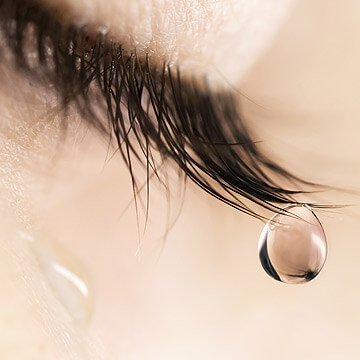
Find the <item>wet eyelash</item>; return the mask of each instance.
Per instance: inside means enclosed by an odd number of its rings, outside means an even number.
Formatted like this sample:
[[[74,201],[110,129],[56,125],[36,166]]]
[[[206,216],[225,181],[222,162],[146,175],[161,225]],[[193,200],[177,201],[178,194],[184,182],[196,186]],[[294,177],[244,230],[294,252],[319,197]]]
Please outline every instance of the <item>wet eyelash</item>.
[[[65,108],[72,104],[76,105],[81,114],[100,131],[115,137],[120,152],[127,165],[132,179],[135,196],[139,189],[132,166],[135,160],[143,163],[147,170],[147,187],[151,172],[157,176],[157,165],[152,154],[156,151],[161,157],[162,163],[172,159],[185,175],[205,191],[221,201],[241,211],[259,218],[264,218],[248,206],[245,199],[276,212],[281,204],[296,203],[293,196],[303,191],[285,189],[272,180],[275,176],[291,184],[313,185],[294,176],[264,155],[257,147],[245,125],[233,93],[224,91],[215,92],[206,84],[206,79],[198,80],[183,77],[178,69],[164,63],[162,67],[152,64],[149,57],[138,58],[135,53],[127,52],[120,45],[100,33],[91,39],[85,28],[81,29],[71,25],[63,25],[52,12],[46,10],[35,1],[0,0],[0,24],[3,36],[19,67],[39,80],[44,78],[54,86],[61,96]]]

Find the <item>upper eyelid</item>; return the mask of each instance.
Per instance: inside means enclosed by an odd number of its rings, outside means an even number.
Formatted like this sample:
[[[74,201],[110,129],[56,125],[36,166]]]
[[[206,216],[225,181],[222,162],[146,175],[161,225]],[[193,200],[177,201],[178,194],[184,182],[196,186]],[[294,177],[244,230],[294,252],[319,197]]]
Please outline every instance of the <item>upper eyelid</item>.
[[[96,93],[100,91],[104,100],[104,117],[108,116],[112,132],[119,144],[119,149],[128,165],[131,175],[134,158],[143,159],[148,169],[156,172],[156,164],[152,161],[151,153],[154,149],[160,152],[164,159],[169,158],[175,161],[188,177],[209,193],[227,204],[254,216],[261,217],[244,202],[242,197],[271,210],[279,210],[278,204],[296,202],[292,196],[302,191],[284,189],[271,178],[275,175],[299,184],[307,183],[292,175],[262,154],[253,141],[242,121],[239,110],[231,93],[212,91],[204,81],[184,79],[178,71],[167,66],[152,66],[149,59],[141,60],[131,53],[124,52],[120,45],[110,42],[101,34],[96,36],[92,47],[86,30],[62,24],[35,1],[0,0],[1,24],[18,63],[26,67],[27,57],[22,44],[32,40],[41,61],[46,47],[52,48],[52,52],[47,52],[43,65],[27,66],[27,71],[33,75],[45,74],[61,94],[65,105],[75,101],[88,120],[102,131],[106,131],[106,122],[98,117],[92,102]],[[136,149],[129,135],[130,130],[134,135],[140,149]],[[120,107],[120,101],[124,101],[128,107],[125,115]],[[32,38],[26,37],[29,23],[32,28]],[[4,9],[13,14],[13,19],[6,18]],[[133,177],[135,191],[137,185]]]

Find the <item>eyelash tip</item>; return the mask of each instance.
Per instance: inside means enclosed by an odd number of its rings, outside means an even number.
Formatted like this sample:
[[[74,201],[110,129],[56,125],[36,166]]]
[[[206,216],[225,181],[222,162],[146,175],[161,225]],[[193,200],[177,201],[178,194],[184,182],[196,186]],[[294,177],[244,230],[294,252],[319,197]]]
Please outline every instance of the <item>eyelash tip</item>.
[[[87,33],[87,26],[79,28],[73,25],[62,24],[49,12],[35,1],[0,0],[0,12],[7,6],[13,22],[0,13],[2,31],[19,64],[37,78],[45,76],[62,96],[64,108],[74,103],[91,124],[102,132],[113,134],[121,155],[128,167],[133,184],[135,198],[138,186],[133,173],[132,161],[138,161],[149,167],[149,147],[158,152],[163,160],[171,159],[183,172],[190,179],[206,192],[228,205],[236,209],[261,219],[260,215],[244,204],[243,198],[272,211],[278,208],[276,204],[293,203],[293,196],[304,191],[292,191],[277,185],[271,176],[275,174],[286,180],[291,180],[296,184],[306,183],[270,160],[258,149],[245,126],[239,107],[232,92],[214,91],[206,78],[185,77],[175,63],[163,61],[160,65],[152,61],[155,55],[148,51],[140,56],[135,48],[130,52],[109,37],[108,28],[92,36]],[[31,67],[25,49],[30,46],[37,50],[38,63]],[[32,27],[33,38],[28,30]]]

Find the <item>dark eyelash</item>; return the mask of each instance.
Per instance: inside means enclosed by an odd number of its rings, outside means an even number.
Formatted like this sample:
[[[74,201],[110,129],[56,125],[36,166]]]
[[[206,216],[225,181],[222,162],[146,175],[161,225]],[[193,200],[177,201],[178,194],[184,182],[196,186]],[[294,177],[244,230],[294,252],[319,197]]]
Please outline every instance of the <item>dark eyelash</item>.
[[[93,42],[85,30],[69,25],[62,25],[53,14],[33,1],[0,0],[0,23],[3,34],[20,68],[39,79],[46,77],[61,95],[65,108],[74,102],[82,115],[102,132],[112,133],[119,146],[119,150],[129,169],[133,182],[135,197],[139,188],[133,172],[133,163],[135,159],[144,163],[147,170],[147,185],[151,170],[157,176],[157,165],[153,158],[153,151],[159,151],[163,162],[172,159],[188,177],[205,191],[225,203],[248,214],[261,218],[262,216],[250,208],[242,198],[247,199],[269,210],[276,211],[281,204],[296,203],[293,196],[303,191],[284,189],[271,179],[276,176],[291,184],[313,185],[294,176],[261,153],[253,141],[243,121],[233,94],[229,92],[213,92],[205,80],[185,79],[178,70],[165,64],[159,67],[151,64],[149,57],[139,58],[133,53],[126,52],[121,46],[102,35],[96,35]],[[36,61],[28,57],[29,52],[36,53]],[[107,113],[108,124],[103,120]]]

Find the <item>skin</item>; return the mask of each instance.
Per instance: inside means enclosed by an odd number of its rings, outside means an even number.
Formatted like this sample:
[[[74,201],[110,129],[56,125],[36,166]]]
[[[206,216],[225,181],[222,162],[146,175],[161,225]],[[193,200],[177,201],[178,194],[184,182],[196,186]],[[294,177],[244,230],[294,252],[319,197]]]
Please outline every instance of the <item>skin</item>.
[[[94,31],[105,31],[127,49],[131,50],[135,49],[139,57],[150,53],[153,61],[158,61],[161,65],[164,60],[180,67],[182,71],[190,75],[200,76],[205,74],[212,79],[215,84],[221,85],[225,78],[236,84],[245,71],[257,56],[268,47],[271,39],[288,15],[295,4],[295,0],[269,1],[257,1],[251,4],[243,0],[218,1],[210,0],[196,0],[178,1],[140,0],[128,2],[124,1],[109,1],[105,7],[100,0],[63,1],[55,0],[46,0],[47,5],[62,15],[65,11],[64,20],[70,19],[80,26],[89,23]],[[223,56],[232,52],[232,57]]]
[[[105,164],[108,143],[85,124],[74,111],[68,115],[66,132],[54,95],[24,78],[5,61],[1,64],[0,107],[0,195],[2,199],[0,233],[0,358],[19,359],[262,359],[344,358],[355,359],[359,357],[357,334],[359,329],[358,234],[359,198],[356,192],[330,191],[305,197],[304,201],[353,205],[349,208],[317,212],[327,234],[330,252],[324,270],[314,282],[301,286],[287,286],[273,281],[264,274],[257,258],[257,240],[263,224],[208,197],[192,184],[188,184],[181,215],[164,242],[166,193],[156,181],[152,182],[150,220],[140,248],[130,178],[117,154]],[[151,50],[156,61],[169,60],[193,76],[208,75],[214,87],[236,88],[247,97],[238,96],[255,137],[262,141],[261,146],[283,165],[305,179],[359,192],[360,171],[358,137],[360,109],[358,103],[360,50],[356,45],[360,27],[360,4],[356,1],[259,1],[251,5],[244,1],[164,1],[108,1],[106,7],[102,1],[47,0],[45,4],[82,23],[92,22],[94,30],[105,23],[112,36],[142,54]],[[49,247],[59,243],[68,258],[75,258],[88,274],[93,288],[92,319],[86,327],[74,321],[38,263],[32,245],[19,235],[19,230],[32,234],[36,241],[35,247]],[[176,175],[169,167],[172,194],[173,220],[180,205]],[[141,234],[145,218],[140,215]],[[254,36],[253,30],[260,22],[260,28]],[[136,167],[140,180],[144,174]]]

